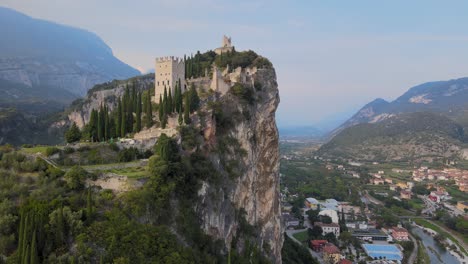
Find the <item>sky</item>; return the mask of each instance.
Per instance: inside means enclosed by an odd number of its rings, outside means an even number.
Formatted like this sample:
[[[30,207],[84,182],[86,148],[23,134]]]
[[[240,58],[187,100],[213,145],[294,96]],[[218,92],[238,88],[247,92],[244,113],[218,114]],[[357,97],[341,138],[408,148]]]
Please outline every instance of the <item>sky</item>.
[[[326,0],[283,1],[269,0],[237,0],[233,1],[209,0],[98,0],[0,0],[0,6],[8,7],[34,17],[82,28],[97,34],[111,47],[118,58],[143,72],[147,72],[154,67],[154,58],[168,55],[181,56],[218,47],[224,34],[231,36],[236,50],[251,49],[271,60],[276,70],[281,101],[277,114],[278,126],[305,126],[322,124],[349,116],[371,100],[378,98],[393,100],[411,87],[428,81],[445,80],[468,76],[468,1],[398,0],[389,1],[361,0],[348,1]]]

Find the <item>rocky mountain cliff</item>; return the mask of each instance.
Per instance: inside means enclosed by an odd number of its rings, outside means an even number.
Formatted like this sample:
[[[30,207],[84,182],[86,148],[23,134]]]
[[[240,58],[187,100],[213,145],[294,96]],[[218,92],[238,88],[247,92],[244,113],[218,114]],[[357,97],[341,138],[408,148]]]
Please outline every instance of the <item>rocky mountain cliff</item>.
[[[81,99],[79,99],[73,102],[66,112],[67,117],[66,122],[67,123],[75,122],[80,129],[89,121],[92,109],[98,110],[101,105],[106,105],[112,112],[117,106],[117,99],[123,96],[126,88],[135,86],[138,91],[148,90],[154,88],[154,74],[146,74],[148,75],[139,76],[124,80],[116,80],[97,85],[88,91],[87,96]]]
[[[112,51],[98,36],[84,30],[57,24],[39,19],[35,19],[10,9],[0,7],[0,35],[3,39],[0,43],[0,78],[9,82],[22,84],[26,87],[43,91],[53,89],[61,91],[61,95],[68,95],[64,97],[55,98],[46,92],[38,93],[37,98],[54,99],[60,101],[70,102],[74,99],[85,94],[93,85],[115,79],[124,79],[141,73],[122,62],[112,55]],[[9,90],[9,94],[15,98],[21,98],[23,92],[13,93],[9,86],[1,85],[0,93]]]
[[[253,77],[253,81],[257,88],[249,87],[254,91],[252,95],[254,102],[250,103],[231,93],[226,93],[220,100],[221,109],[215,110],[211,124],[215,124],[216,129],[211,125],[205,129],[206,144],[210,149],[223,150],[210,152],[211,159],[223,175],[222,187],[205,184],[200,192],[203,196],[198,206],[203,218],[204,228],[210,235],[225,240],[226,244],[232,246],[236,237],[242,237],[239,215],[240,210],[245,210],[245,220],[257,229],[256,243],[265,255],[277,263],[281,262],[282,232],[280,217],[279,177],[279,147],[278,132],[275,120],[275,112],[279,103],[279,93],[274,69],[259,69]],[[220,199],[212,199],[214,194]]]
[[[153,114],[155,125],[134,135],[134,146],[145,148],[149,138],[158,138],[163,132],[177,139],[186,155],[192,153],[196,149],[201,150],[202,155],[209,160],[219,178],[203,180],[198,191],[198,201],[193,201],[193,206],[198,215],[202,229],[214,239],[223,241],[227,251],[233,249],[239,252],[244,252],[253,246],[264,256],[275,263],[280,263],[283,234],[280,217],[279,174],[279,147],[278,132],[275,120],[275,113],[280,100],[275,70],[271,65],[267,67],[249,69],[250,74],[230,83],[231,89],[223,92],[210,90],[210,77],[201,77],[188,80],[189,86],[194,85],[200,96],[200,108],[191,115],[192,122],[189,126],[179,127],[177,114],[173,114],[168,117],[168,127],[162,130],[157,113]],[[63,126],[73,121],[81,127],[87,123],[92,109],[98,109],[101,104],[106,104],[110,110],[115,108],[117,99],[121,96],[128,85],[141,91],[154,88],[154,75],[146,75],[122,81],[115,81],[96,86],[90,90],[84,99],[75,101],[66,112],[66,119],[54,125]],[[239,68],[232,73],[225,72],[224,80],[230,76],[235,79],[244,71]],[[192,143],[191,147],[185,147],[187,141]]]

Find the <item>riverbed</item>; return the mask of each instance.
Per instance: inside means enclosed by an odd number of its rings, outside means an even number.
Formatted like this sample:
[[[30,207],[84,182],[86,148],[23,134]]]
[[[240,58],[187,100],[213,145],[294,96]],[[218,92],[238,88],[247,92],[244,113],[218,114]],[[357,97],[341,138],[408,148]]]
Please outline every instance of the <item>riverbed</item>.
[[[442,247],[434,240],[432,236],[426,233],[419,227],[413,226],[412,230],[413,234],[419,236],[430,258],[431,264],[439,264],[443,263],[448,264],[460,264],[461,262],[447,250],[443,247]]]

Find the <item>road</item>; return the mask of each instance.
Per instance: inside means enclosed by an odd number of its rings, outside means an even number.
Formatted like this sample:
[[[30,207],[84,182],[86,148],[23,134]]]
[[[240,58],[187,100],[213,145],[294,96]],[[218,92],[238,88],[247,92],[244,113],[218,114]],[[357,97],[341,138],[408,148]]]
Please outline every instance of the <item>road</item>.
[[[296,239],[293,235],[294,234],[302,232],[308,230],[306,229],[301,229],[297,230],[286,230],[286,232],[287,236],[297,243],[301,245],[302,245],[302,243]],[[307,248],[308,250],[312,256],[313,257],[317,259],[319,263],[323,263],[323,260],[320,254],[314,251],[308,247]]]
[[[364,195],[366,199],[372,203],[373,203],[377,205],[383,205],[383,203],[377,199],[373,197],[370,195],[369,194],[366,190]]]

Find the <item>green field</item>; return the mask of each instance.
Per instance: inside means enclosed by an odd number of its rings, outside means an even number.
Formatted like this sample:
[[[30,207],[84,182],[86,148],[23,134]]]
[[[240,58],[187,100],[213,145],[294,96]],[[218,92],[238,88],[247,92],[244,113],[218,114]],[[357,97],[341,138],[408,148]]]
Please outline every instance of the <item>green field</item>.
[[[48,148],[52,146],[34,146],[36,147],[28,148],[22,148],[21,151],[28,154],[33,154],[40,153],[44,155],[46,151],[47,147]]]
[[[126,176],[131,179],[139,179],[149,177],[149,173],[146,168],[147,167],[130,167],[132,168],[114,169],[107,171],[110,172],[120,175]]]
[[[297,239],[298,241],[303,242],[301,243],[307,242],[308,238],[308,232],[307,230],[305,231],[293,234],[293,237]]]

